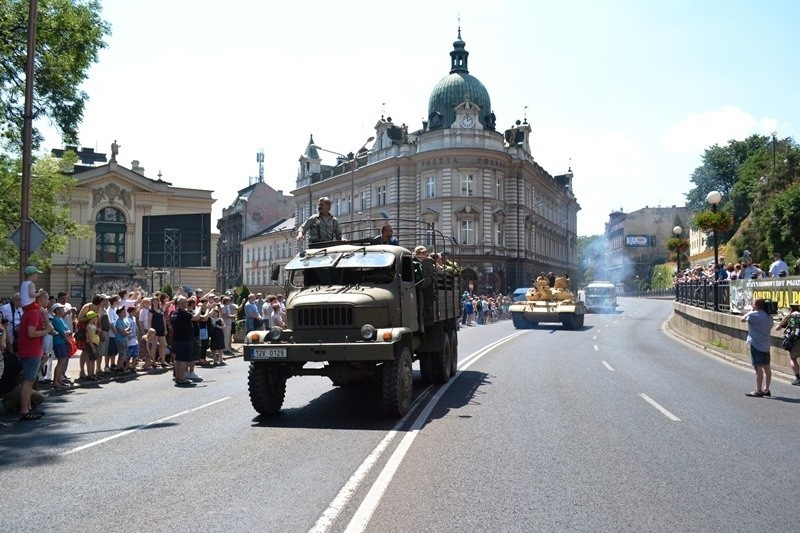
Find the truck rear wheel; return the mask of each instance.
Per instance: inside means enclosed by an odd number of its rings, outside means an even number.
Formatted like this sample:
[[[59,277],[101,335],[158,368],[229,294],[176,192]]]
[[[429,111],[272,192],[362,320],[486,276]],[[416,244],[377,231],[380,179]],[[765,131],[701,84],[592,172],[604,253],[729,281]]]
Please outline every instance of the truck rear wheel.
[[[432,374],[434,382],[440,384],[446,383],[449,379],[451,375],[451,366],[452,354],[448,335],[446,333],[441,337],[443,338],[442,342],[441,351],[430,353],[430,357],[432,364]]]
[[[279,365],[268,363],[250,363],[248,378],[248,385],[250,400],[254,409],[261,415],[276,415],[280,410],[285,397],[286,385],[286,377]]]
[[[393,361],[384,363],[383,368],[383,398],[384,408],[388,415],[398,417],[404,416],[410,407],[412,394],[412,365],[413,361],[411,351],[407,346],[395,350],[395,356]]]

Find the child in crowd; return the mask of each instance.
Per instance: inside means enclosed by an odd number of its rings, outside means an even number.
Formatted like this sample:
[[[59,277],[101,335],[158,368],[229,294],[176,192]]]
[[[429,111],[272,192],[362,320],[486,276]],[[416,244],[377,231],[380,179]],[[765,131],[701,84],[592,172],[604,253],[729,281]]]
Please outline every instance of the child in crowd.
[[[127,358],[126,360],[127,366],[126,372],[133,372],[135,371],[139,361],[138,327],[136,323],[136,318],[135,314],[136,308],[131,306],[127,308],[127,316],[126,320],[128,332],[127,343]]]
[[[38,291],[36,291],[35,282],[38,278],[38,274],[43,272],[34,266],[27,266],[24,271],[25,279],[20,286],[21,305],[23,309],[34,302],[40,293],[44,292],[43,288]]]
[[[155,329],[151,328],[141,337],[141,343],[144,348],[146,356],[145,364],[143,369],[147,371],[154,371],[156,368],[156,353],[158,345],[158,342]]]
[[[210,347],[212,354],[212,363],[214,366],[225,365],[223,358],[223,351],[225,348],[225,324],[221,317],[219,306],[215,306],[208,321],[208,326],[210,330]]]
[[[98,314],[94,311],[89,311],[85,316],[87,321],[86,328],[86,336],[85,349],[87,352],[87,361],[86,365],[88,377],[87,379],[91,381],[99,381],[97,373],[100,369],[100,363],[96,363],[97,359],[98,348],[100,343],[100,337],[98,331]]]
[[[116,344],[116,350],[118,357],[118,364],[117,373],[121,373],[125,372],[128,366],[127,351],[128,353],[128,338],[130,331],[127,320],[127,309],[123,306],[116,310],[117,317],[114,326],[114,336]]]

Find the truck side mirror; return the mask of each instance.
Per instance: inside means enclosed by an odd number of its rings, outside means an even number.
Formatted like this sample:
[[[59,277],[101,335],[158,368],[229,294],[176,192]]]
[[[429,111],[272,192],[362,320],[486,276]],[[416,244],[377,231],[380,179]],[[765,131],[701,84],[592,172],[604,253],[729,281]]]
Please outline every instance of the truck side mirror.
[[[272,265],[271,270],[271,279],[274,283],[279,277],[280,273],[280,265],[276,263]]]

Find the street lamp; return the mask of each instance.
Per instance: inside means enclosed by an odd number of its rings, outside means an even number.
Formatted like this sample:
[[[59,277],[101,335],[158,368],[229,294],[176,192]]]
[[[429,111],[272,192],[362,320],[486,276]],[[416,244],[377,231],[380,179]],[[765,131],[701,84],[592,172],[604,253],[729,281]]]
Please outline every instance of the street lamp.
[[[776,153],[777,135],[777,131],[774,131],[771,133],[772,141],[773,160],[772,167],[772,172],[773,184],[775,179],[776,163]]]
[[[166,270],[154,270],[151,274],[151,279],[153,275],[158,275],[159,277],[159,292],[163,286],[163,283],[164,277],[170,274],[170,272]]]
[[[86,260],[81,263],[76,265],[75,268],[76,272],[83,278],[83,286],[81,302],[81,306],[85,305],[86,301],[87,283],[87,279],[89,276],[94,274],[94,263],[88,260]]]
[[[679,242],[676,251],[677,251],[676,258],[676,264],[677,262],[676,268],[678,275],[681,270],[681,246],[682,242]],[[677,225],[673,228],[673,232],[677,239],[681,240],[682,227]]]
[[[714,227],[713,232],[714,262],[714,293],[713,297],[714,303],[714,312],[719,311],[718,284],[719,276],[718,237],[718,227]],[[706,198],[707,202],[712,205],[712,212],[716,213],[718,206],[722,199],[721,193],[717,191],[710,191]]]

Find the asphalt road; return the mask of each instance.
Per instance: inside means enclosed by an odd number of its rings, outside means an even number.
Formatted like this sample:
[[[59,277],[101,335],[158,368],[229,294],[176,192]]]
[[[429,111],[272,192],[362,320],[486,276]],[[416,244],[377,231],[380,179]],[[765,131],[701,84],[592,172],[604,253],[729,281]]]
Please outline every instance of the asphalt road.
[[[800,453],[800,389],[780,380],[772,383],[773,398],[753,399],[743,395],[754,387],[752,371],[713,358],[664,334],[663,324],[671,312],[671,302],[622,299],[621,313],[588,316],[583,331],[566,331],[557,326],[518,331],[508,322],[460,330],[460,374],[445,387],[427,387],[415,381],[416,407],[401,423],[382,417],[377,386],[334,388],[325,377],[290,378],[284,410],[278,418],[261,419],[248,404],[245,362],[235,358],[225,367],[201,371],[206,381],[192,389],[175,388],[168,373],[49,397],[41,422],[13,423],[0,430],[0,485],[3,489],[0,531],[43,529],[58,531],[665,531],[796,531],[794,466]]]

